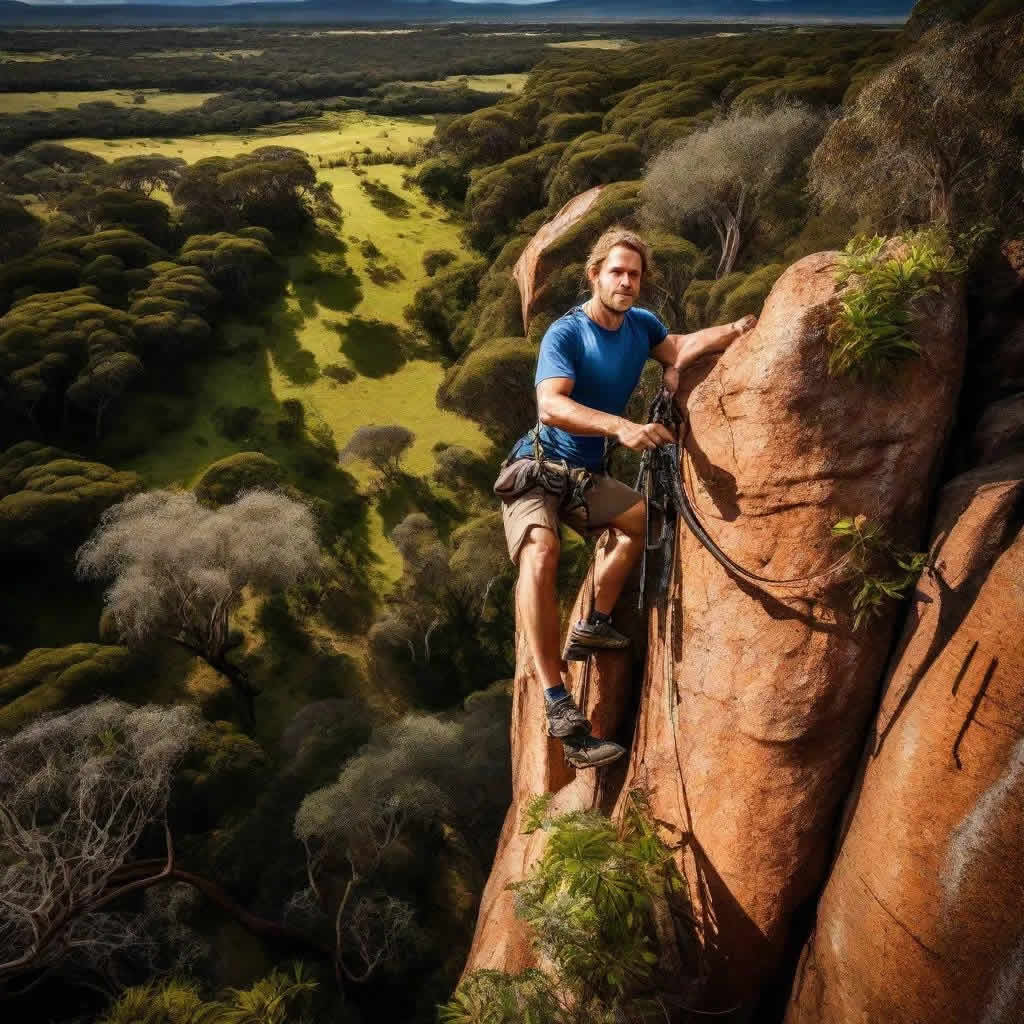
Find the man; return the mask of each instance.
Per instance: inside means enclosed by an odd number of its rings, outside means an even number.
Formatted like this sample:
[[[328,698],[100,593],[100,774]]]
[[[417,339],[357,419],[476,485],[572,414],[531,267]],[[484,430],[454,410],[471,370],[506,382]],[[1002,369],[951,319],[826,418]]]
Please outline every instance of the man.
[[[649,355],[665,366],[663,386],[672,395],[678,390],[680,370],[704,355],[721,351],[756,324],[756,316],[686,335],[671,334],[655,314],[634,306],[650,264],[650,249],[636,233],[617,226],[606,231],[595,244],[586,263],[592,297],[554,322],[542,338],[535,376],[542,456],[590,471],[592,483],[582,493],[587,508],[559,513],[559,497],[537,486],[503,505],[503,519],[510,558],[520,568],[516,589],[517,609],[545,694],[549,735],[563,739],[567,758],[576,768],[609,764],[625,752],[622,746],[590,735],[590,725],[562,684],[555,582],[560,555],[559,518],[582,535],[610,531],[604,556],[595,572],[594,606],[588,618],[572,626],[565,654],[567,660],[586,658],[595,650],[622,649],[630,641],[611,626],[612,611],[631,568],[644,549],[646,507],[642,494],[602,471],[606,436],[638,452],[676,439],[661,423],[636,424],[621,416]],[[533,438],[527,433],[515,443],[504,465],[533,456]]]

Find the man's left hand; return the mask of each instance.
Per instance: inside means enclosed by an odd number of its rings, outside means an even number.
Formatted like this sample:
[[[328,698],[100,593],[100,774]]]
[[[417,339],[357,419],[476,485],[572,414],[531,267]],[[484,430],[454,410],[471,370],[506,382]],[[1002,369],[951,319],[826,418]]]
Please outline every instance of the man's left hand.
[[[680,374],[679,369],[673,366],[668,366],[664,370],[662,385],[663,389],[671,396],[675,395],[679,385]]]

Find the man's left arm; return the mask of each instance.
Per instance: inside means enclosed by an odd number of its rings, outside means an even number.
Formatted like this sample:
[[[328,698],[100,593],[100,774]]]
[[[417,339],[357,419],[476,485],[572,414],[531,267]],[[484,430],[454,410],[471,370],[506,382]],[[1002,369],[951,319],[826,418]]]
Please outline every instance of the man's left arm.
[[[752,330],[757,323],[757,316],[749,315],[739,320],[725,325],[706,328],[689,334],[668,334],[664,340],[650,350],[650,355],[665,367],[663,386],[673,395],[678,388],[680,371],[705,355],[722,351],[740,337]]]

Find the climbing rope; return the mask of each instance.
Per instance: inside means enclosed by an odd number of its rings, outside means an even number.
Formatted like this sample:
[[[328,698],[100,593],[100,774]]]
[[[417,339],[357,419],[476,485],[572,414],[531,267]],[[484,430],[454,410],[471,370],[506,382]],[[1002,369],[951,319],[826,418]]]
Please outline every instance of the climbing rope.
[[[755,583],[772,586],[790,586],[825,578],[837,572],[849,562],[851,555],[847,552],[824,569],[804,576],[780,579],[763,576],[745,568],[725,553],[712,537],[698,515],[687,488],[686,480],[680,473],[680,464],[686,465],[688,453],[684,441],[689,429],[689,420],[680,416],[672,395],[662,388],[651,404],[647,422],[658,422],[675,434],[677,440],[643,452],[635,489],[646,495],[648,519],[651,503],[662,511],[664,518],[661,538],[656,546],[660,546],[664,540],[671,508],[686,524],[697,539],[725,569]],[[640,608],[643,604],[646,569],[646,553],[649,548],[648,529],[645,523],[645,543],[641,576]],[[651,497],[652,485],[662,492],[662,503]]]

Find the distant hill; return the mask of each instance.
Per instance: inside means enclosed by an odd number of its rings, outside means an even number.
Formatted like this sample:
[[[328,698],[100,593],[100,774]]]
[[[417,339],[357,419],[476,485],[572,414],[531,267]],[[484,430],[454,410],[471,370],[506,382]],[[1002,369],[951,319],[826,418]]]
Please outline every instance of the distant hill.
[[[809,18],[840,21],[855,20],[905,20],[913,4],[908,0],[864,0],[860,2],[829,2],[825,0],[642,0],[626,9],[620,0],[554,0],[540,4],[520,5],[505,3],[461,3],[450,0],[378,0],[369,6],[362,0],[312,0],[233,3],[228,0],[180,0],[172,5],[153,0],[114,4],[27,4],[11,0],[0,0],[0,25],[119,24],[150,24],[275,22],[482,21],[500,20],[505,22],[691,20],[716,21],[740,19],[800,20]]]

